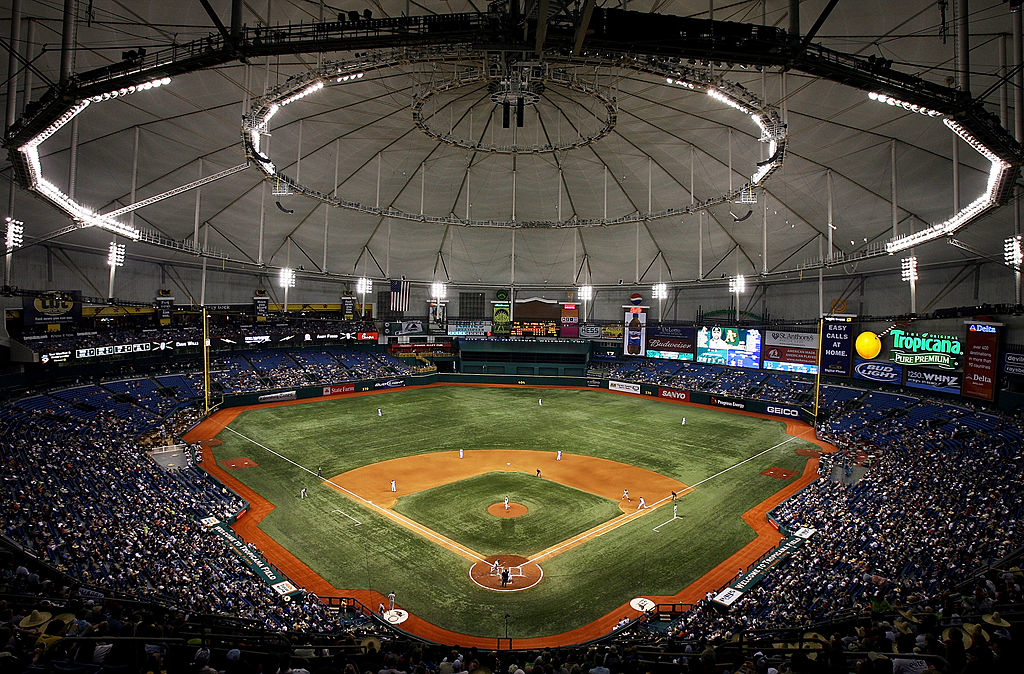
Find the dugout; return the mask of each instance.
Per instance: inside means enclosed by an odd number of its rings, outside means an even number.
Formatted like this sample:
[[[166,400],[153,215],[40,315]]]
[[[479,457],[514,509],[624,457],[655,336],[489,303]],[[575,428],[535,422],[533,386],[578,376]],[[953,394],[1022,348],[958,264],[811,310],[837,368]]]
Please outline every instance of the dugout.
[[[591,346],[587,340],[540,342],[526,342],[495,340],[460,340],[460,372],[470,374],[484,374],[566,376],[581,377],[585,375]]]

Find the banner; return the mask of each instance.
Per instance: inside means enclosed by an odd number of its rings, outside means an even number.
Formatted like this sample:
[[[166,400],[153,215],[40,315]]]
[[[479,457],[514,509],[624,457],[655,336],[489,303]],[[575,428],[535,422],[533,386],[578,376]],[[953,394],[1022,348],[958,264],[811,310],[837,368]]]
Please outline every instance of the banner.
[[[494,301],[492,304],[492,334],[498,336],[508,336],[511,332],[511,306],[509,302],[505,301]]]
[[[912,332],[905,331],[895,327],[888,333],[892,343],[890,355],[890,360],[898,365],[911,366],[929,365],[949,369],[956,369],[959,364],[959,358],[962,352],[962,346],[960,340],[951,336]]]
[[[979,322],[967,322],[966,344],[964,362],[964,374],[962,392],[964,396],[990,401],[995,399],[996,384],[999,359],[999,343],[1003,324]]]
[[[818,338],[816,333],[779,331],[780,330],[768,330],[765,334],[762,368],[766,370],[771,370],[817,374],[817,358]]]
[[[430,300],[428,303],[428,328],[431,333],[438,333],[445,334],[447,329],[446,327],[447,319],[447,302],[444,300]]]
[[[1003,365],[1002,369],[1004,376],[1017,380],[1024,379],[1024,353],[1018,352],[1005,352],[1003,358]]]
[[[804,544],[805,539],[796,536],[786,538],[775,549],[768,553],[744,573],[742,577],[730,584],[730,587],[741,592],[747,592],[758,584],[767,574],[770,569],[791,554],[797,551]]]
[[[641,388],[639,384],[628,382],[622,382],[611,380],[608,386],[610,390],[630,393],[639,395],[641,392]]]
[[[605,325],[600,327],[600,338],[605,339],[610,339],[621,340],[624,335],[623,325],[614,324],[612,325]]]
[[[447,324],[447,334],[450,336],[473,336],[477,337],[490,336],[492,331],[492,325],[491,321],[483,320],[449,320]]]
[[[767,404],[765,407],[765,413],[778,416],[797,419],[801,418],[801,411],[797,408],[772,404]]]
[[[82,317],[82,310],[81,293],[78,291],[62,292],[49,293],[35,297],[23,296],[22,301],[22,308],[23,324],[27,326],[32,325],[59,324],[70,325],[78,323]]]
[[[400,379],[397,378],[383,381],[377,381],[373,383],[373,389],[395,388],[407,386],[405,379]]]
[[[857,359],[853,369],[853,374],[854,378],[890,384],[900,385],[902,381],[903,368],[901,366],[885,362],[878,362]]]
[[[162,321],[170,320],[175,298],[172,296],[168,296],[157,296],[155,299],[156,311],[158,319]]]
[[[334,385],[324,386],[322,395],[327,396],[339,394],[350,393],[355,391],[355,384],[347,384],[345,385]]]
[[[265,321],[269,314],[269,297],[265,295],[257,295],[253,297],[253,309],[255,317],[259,321]]]
[[[579,327],[579,337],[589,339],[594,339],[602,337],[602,331],[601,326],[592,324],[584,324]]]
[[[280,401],[295,400],[297,396],[297,392],[294,390],[289,391],[260,395],[256,400],[261,403],[266,402]]]
[[[562,303],[561,307],[560,326],[560,336],[563,337],[575,338],[579,336],[579,309],[577,304],[571,303]]]
[[[266,584],[273,589],[280,595],[290,597],[302,592],[291,581],[272,566],[257,552],[251,548],[230,528],[212,518],[204,518],[203,523],[207,525],[209,529],[227,543],[230,548],[241,557],[242,561]],[[217,523],[209,525],[211,521]]]
[[[821,362],[822,374],[834,376],[850,377],[851,373],[852,341],[852,317],[825,317],[823,326],[822,339]]]
[[[384,324],[384,335],[389,336],[423,335],[427,334],[422,321],[418,320],[410,320],[412,321],[390,322]]]
[[[624,315],[623,354],[629,356],[638,356],[645,355],[646,331],[647,316],[643,306],[628,307]]]
[[[739,410],[745,410],[747,405],[745,401],[720,398],[716,396],[712,396],[710,400],[711,404],[722,407]]]
[[[905,385],[912,388],[957,395],[961,393],[962,379],[961,374],[957,372],[907,368],[905,372]]]
[[[343,296],[341,299],[341,308],[342,318],[346,320],[352,320],[356,318],[356,298],[353,296]]]

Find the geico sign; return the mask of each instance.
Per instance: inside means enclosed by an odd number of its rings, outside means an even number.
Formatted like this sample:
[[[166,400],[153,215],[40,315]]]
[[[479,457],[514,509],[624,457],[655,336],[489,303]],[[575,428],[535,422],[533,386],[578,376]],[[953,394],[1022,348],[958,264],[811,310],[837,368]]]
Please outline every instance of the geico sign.
[[[766,406],[766,413],[790,417],[799,417],[799,411],[795,409],[772,406]]]

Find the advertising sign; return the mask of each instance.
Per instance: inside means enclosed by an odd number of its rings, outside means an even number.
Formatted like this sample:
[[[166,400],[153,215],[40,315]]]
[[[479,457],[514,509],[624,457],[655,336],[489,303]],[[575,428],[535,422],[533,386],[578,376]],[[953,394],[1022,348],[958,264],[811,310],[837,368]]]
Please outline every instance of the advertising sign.
[[[852,341],[852,317],[830,317],[824,319],[822,338],[821,362],[822,374],[836,376],[850,377],[851,373]]]
[[[589,339],[594,339],[602,337],[602,331],[601,326],[592,324],[584,324],[579,327],[579,337]]]
[[[374,382],[373,388],[378,389],[391,388],[404,387],[406,384],[405,380],[396,378],[388,380]]]
[[[353,296],[343,296],[341,299],[341,309],[342,317],[347,320],[351,320],[356,318],[356,298]]]
[[[253,297],[253,308],[255,317],[260,321],[265,320],[269,314],[269,298],[265,295],[257,295]]]
[[[573,303],[564,303],[561,305],[560,328],[560,336],[563,337],[575,338],[579,336],[579,309],[577,304]]]
[[[951,394],[961,394],[962,377],[959,372],[907,368],[905,372],[905,385],[912,388]]]
[[[765,334],[762,369],[771,370],[817,374],[817,357],[818,337],[816,333],[779,331],[780,330],[768,330]]]
[[[336,385],[324,386],[322,396],[328,396],[337,394],[350,393],[355,391],[355,385],[351,384],[345,385]]]
[[[170,320],[175,298],[172,296],[168,296],[157,296],[155,299],[157,318],[164,321]]]
[[[24,325],[66,324],[75,324],[81,320],[82,312],[81,293],[76,291],[68,292],[53,292],[35,297],[23,296],[22,301],[22,313]]]
[[[622,339],[624,334],[623,325],[615,324],[611,325],[605,325],[600,327],[600,337],[603,339]]]
[[[1004,376],[1016,379],[1020,379],[1024,378],[1024,353],[1016,352],[1005,352],[1003,358],[1003,372]]]
[[[384,332],[386,336],[398,336],[421,335],[428,334],[425,329],[421,320],[408,320],[410,321],[390,322],[384,324]]]
[[[999,360],[999,346],[1002,324],[977,322],[968,322],[967,325],[962,394],[967,397],[991,401],[995,398],[997,371]]]
[[[858,359],[855,364],[853,370],[853,374],[854,378],[884,383],[899,385],[902,381],[903,368],[901,366],[885,362],[879,362],[862,360]]]
[[[894,364],[909,366],[934,366],[946,369],[956,369],[959,363],[959,357],[963,351],[960,340],[955,337],[925,333],[908,332],[898,328],[893,328],[890,332],[892,343],[890,358]]]
[[[294,390],[288,391],[262,395],[257,398],[258,402],[269,402],[278,401],[295,400],[297,396],[297,392]]]
[[[624,315],[623,350],[623,355],[634,356],[640,356],[645,354],[646,330],[647,316],[643,307],[628,307]]]
[[[447,326],[447,334],[450,336],[473,336],[477,337],[488,336],[491,334],[491,322],[483,320],[449,320]]]
[[[684,402],[689,401],[689,392],[679,391],[671,389],[659,388],[658,393],[658,397],[666,399]]]
[[[796,408],[779,405],[768,404],[765,408],[765,412],[772,415],[793,418],[800,418],[800,410]]]
[[[663,329],[648,335],[646,350],[646,357],[674,360],[692,361],[694,357],[695,330],[691,328],[677,328],[668,333]]]
[[[703,326],[697,331],[696,346],[696,358],[697,362],[719,365],[756,369],[760,368],[761,346],[761,333],[757,330],[750,330],[732,327]]]
[[[493,322],[492,329],[492,334],[499,336],[508,336],[511,332],[511,306],[509,302],[505,301],[496,301],[492,303],[492,318]]]
[[[732,409],[745,410],[746,406],[745,402],[737,400],[724,399],[712,395],[711,400],[711,404]]]
[[[608,387],[610,390],[631,393],[639,395],[642,392],[639,384],[628,382],[622,382],[611,380]]]

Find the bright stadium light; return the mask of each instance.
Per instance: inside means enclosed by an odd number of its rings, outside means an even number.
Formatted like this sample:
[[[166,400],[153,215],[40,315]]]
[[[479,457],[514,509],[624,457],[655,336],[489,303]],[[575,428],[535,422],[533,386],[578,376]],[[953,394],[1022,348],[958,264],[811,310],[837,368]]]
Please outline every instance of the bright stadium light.
[[[109,274],[108,294],[107,297],[112,299],[114,296],[113,292],[116,269],[124,265],[125,257],[125,245],[113,241],[109,244],[108,251],[107,263],[110,269]]]
[[[657,283],[652,285],[651,292],[652,290],[652,299],[662,300],[667,299],[668,295],[667,284],[663,283]]]
[[[434,282],[431,286],[431,297],[435,300],[440,301],[445,299],[447,294],[446,284],[442,282]]]
[[[278,279],[280,287],[285,289],[295,287],[296,283],[296,275],[294,269],[283,267],[280,271]]]
[[[745,290],[745,279],[743,275],[738,275],[731,278],[729,284],[730,292],[735,295],[735,318],[737,322],[739,322],[740,316],[740,306],[739,297]]]
[[[589,285],[583,285],[578,288],[578,298],[582,301],[589,301],[593,299],[594,291],[593,286]]]
[[[916,283],[918,279],[918,262],[916,256],[910,256],[901,260],[901,276],[902,280],[910,283],[911,299],[911,313],[916,315]]]
[[[918,265],[916,255],[901,259],[901,279],[906,282],[918,280]]]
[[[107,263],[110,268],[120,267],[124,265],[125,257],[125,245],[114,242],[109,243],[108,252]]]
[[[372,280],[364,277],[362,277],[358,279],[357,278],[356,287],[357,292],[364,295],[368,293],[372,292]]]
[[[9,253],[22,246],[23,242],[24,222],[7,216],[6,221],[6,252]]]
[[[1022,256],[1022,235],[1018,234],[1004,240],[1004,260],[1007,265],[1019,271],[1021,266],[1024,261],[1024,256]]]

